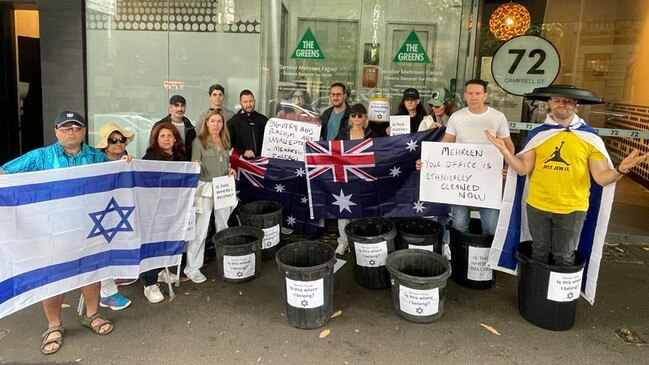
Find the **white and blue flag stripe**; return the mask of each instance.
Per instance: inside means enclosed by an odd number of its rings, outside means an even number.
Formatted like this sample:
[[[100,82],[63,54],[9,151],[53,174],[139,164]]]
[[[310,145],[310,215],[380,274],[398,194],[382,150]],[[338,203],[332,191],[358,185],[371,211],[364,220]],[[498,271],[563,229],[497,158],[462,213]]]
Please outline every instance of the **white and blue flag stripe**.
[[[199,166],[192,162],[168,162],[136,160],[130,163],[120,161],[20,174],[0,175],[0,318],[39,301],[106,278],[135,278],[142,272],[153,268],[177,265],[181,257],[185,240],[193,238],[191,226],[193,196],[199,178]]]

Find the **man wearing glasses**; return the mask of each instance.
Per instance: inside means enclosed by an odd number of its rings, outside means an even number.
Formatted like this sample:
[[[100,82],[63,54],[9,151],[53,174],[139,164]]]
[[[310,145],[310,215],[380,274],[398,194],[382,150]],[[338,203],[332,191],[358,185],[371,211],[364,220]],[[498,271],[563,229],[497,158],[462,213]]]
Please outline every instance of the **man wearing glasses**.
[[[76,112],[64,111],[59,114],[55,121],[55,134],[58,141],[51,145],[33,150],[3,165],[0,169],[0,174],[7,173],[7,174],[54,169],[98,163],[108,161],[107,157],[99,150],[89,146],[84,142],[86,130],[84,118]],[[48,324],[48,328],[42,336],[42,343],[41,350],[43,354],[51,354],[57,352],[63,344],[64,328],[61,321],[61,311],[64,295],[60,294],[42,301]],[[105,335],[113,331],[113,323],[99,314],[100,283],[98,282],[80,288],[85,301],[86,311],[81,323],[93,330],[96,334]]]
[[[332,106],[324,111],[320,117],[321,123],[321,138],[324,140],[334,140],[338,134],[340,128],[347,128],[351,110],[350,106],[346,103],[347,95],[346,85],[340,83],[333,83],[330,88],[330,101]]]

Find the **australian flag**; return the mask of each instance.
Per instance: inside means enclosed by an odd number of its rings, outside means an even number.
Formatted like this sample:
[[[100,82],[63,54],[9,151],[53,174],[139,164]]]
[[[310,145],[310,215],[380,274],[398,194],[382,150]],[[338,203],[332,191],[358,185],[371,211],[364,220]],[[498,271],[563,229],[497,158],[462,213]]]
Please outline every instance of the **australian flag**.
[[[419,201],[419,174],[415,167],[416,160],[421,159],[421,141],[438,141],[444,136],[444,128],[403,135],[358,140],[310,141],[305,143],[306,154],[304,167],[306,171],[309,191],[309,200],[312,218],[408,217],[447,214],[449,209],[447,205]]]
[[[262,200],[277,201],[283,205],[283,226],[292,229],[297,232],[302,232],[313,236],[317,231],[319,220],[312,220],[309,216],[309,207],[305,167],[303,162],[264,157],[250,160],[246,159],[237,151],[233,149],[230,153],[230,160],[231,166],[236,172],[236,180],[237,196],[241,204]]]

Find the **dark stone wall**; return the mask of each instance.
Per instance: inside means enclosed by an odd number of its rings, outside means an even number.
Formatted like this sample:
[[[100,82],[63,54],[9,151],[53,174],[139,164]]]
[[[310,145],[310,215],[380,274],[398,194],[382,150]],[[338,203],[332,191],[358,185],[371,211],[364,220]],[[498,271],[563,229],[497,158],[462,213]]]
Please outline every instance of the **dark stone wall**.
[[[61,0],[53,1],[41,0],[38,5],[40,13],[39,18],[41,49],[41,63],[43,98],[43,128],[45,146],[56,141],[53,131],[55,115],[64,110],[73,110],[86,117],[85,76],[85,63],[84,4],[83,0]]]

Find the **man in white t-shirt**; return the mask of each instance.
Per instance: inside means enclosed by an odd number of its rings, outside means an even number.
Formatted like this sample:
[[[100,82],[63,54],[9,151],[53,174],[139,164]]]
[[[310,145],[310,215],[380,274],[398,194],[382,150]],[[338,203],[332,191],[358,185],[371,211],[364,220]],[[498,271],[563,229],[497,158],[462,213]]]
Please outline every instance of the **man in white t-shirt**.
[[[467,106],[451,115],[449,119],[445,135],[440,142],[447,142],[481,144],[491,144],[484,134],[486,130],[502,139],[507,149],[514,155],[514,145],[510,137],[507,120],[503,113],[485,105],[487,97],[487,82],[479,79],[473,79],[466,82],[464,96]],[[468,233],[469,229],[471,206],[452,206],[452,227],[463,233]],[[498,218],[498,209],[479,208],[483,234],[492,236],[495,232]]]

